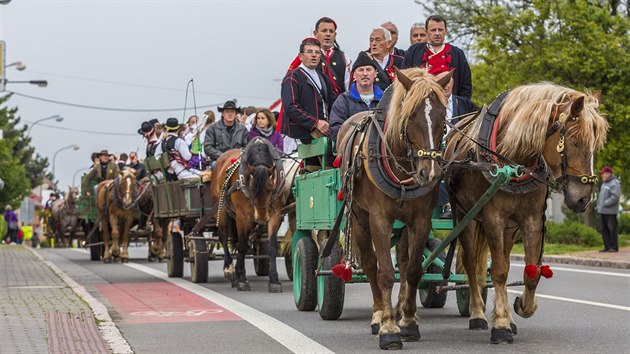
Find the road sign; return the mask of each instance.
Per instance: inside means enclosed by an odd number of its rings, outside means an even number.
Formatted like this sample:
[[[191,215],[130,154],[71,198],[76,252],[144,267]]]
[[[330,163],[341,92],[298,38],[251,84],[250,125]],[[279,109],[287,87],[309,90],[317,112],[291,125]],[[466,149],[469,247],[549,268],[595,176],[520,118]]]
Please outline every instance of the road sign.
[[[0,41],[0,92],[4,92],[5,90],[5,73],[6,61],[5,48],[6,46],[4,41]]]

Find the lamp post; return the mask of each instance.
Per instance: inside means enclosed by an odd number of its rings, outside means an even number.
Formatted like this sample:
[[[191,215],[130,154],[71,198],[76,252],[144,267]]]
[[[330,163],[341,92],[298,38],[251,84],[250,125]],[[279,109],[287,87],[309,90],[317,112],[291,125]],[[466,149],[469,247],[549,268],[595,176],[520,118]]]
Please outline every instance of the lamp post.
[[[5,66],[5,68],[12,67],[10,66],[15,66],[17,71],[22,71],[26,69],[26,65],[20,61],[15,61],[17,62],[13,62]]]
[[[54,115],[52,116],[40,119],[32,123],[29,128],[27,134],[27,136],[30,136],[31,129],[37,124],[43,121],[48,120],[54,119],[56,122],[60,122],[63,121],[64,118],[58,115]]]
[[[70,149],[79,150],[79,145],[73,144],[65,147],[61,148],[55,152],[53,156],[52,171],[53,178],[57,178],[55,176],[55,166],[56,158],[59,153],[64,150]]]

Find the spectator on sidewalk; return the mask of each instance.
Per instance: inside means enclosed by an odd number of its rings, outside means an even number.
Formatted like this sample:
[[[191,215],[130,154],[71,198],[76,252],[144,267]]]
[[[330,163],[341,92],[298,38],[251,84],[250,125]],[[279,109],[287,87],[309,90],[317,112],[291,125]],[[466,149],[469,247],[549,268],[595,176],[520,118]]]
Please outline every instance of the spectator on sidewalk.
[[[17,216],[10,205],[6,205],[4,217],[7,225],[7,236],[5,242],[8,243],[18,243],[18,233],[19,225]]]
[[[618,231],[617,214],[619,209],[619,205],[621,190],[621,184],[619,179],[614,175],[612,167],[606,166],[600,172],[603,181],[597,201],[597,211],[600,215],[601,221],[601,231],[604,247],[600,252],[618,252]]]

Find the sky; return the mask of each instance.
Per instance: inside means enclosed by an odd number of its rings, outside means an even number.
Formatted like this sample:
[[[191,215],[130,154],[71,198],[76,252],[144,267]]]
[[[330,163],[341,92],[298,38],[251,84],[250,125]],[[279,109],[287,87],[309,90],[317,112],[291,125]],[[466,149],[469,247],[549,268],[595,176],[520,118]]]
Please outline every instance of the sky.
[[[200,116],[211,104],[214,111],[228,99],[237,98],[239,106],[267,107],[279,98],[281,79],[298,51],[301,39],[312,35],[315,22],[322,16],[332,17],[338,24],[337,41],[353,61],[359,51],[368,48],[370,31],[385,21],[393,21],[399,27],[400,37],[397,47],[406,49],[409,45],[409,29],[413,23],[426,21],[422,8],[412,0],[390,1],[318,0],[265,1],[107,0],[13,0],[7,5],[0,5],[0,40],[6,41],[6,64],[21,60],[28,68],[20,72],[13,67],[5,68],[8,81],[47,80],[48,86],[43,88],[28,84],[8,83],[6,89],[16,93],[5,105],[16,108],[23,122],[32,122],[55,115],[63,116],[63,122],[49,120],[36,124],[31,131],[32,143],[38,153],[55,162],[55,171],[60,189],[65,190],[72,184],[78,184],[83,171],[91,166],[90,153],[104,149],[115,153],[137,151],[144,158],[145,141],[136,133],[142,122],[156,117],[163,122],[169,117],[184,118],[197,112]],[[186,98],[186,87],[191,78],[194,83],[194,97],[191,88]],[[58,102],[102,108],[92,109],[62,104]],[[79,150],[63,149],[73,144],[79,145]],[[136,111],[165,109],[170,111]]]

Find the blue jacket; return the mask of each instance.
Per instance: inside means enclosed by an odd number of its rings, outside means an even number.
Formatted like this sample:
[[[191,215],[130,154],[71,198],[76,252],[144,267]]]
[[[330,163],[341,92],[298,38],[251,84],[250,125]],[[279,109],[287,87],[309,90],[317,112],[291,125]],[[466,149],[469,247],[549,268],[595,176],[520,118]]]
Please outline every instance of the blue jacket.
[[[361,99],[356,87],[356,83],[352,83],[350,90],[345,92],[339,96],[334,103],[331,111],[330,120],[330,133],[333,142],[336,142],[337,135],[343,123],[349,118],[355,114],[360,112],[367,111],[376,107],[380,100],[384,92],[376,85],[373,86],[374,92],[374,97],[369,106]]]

